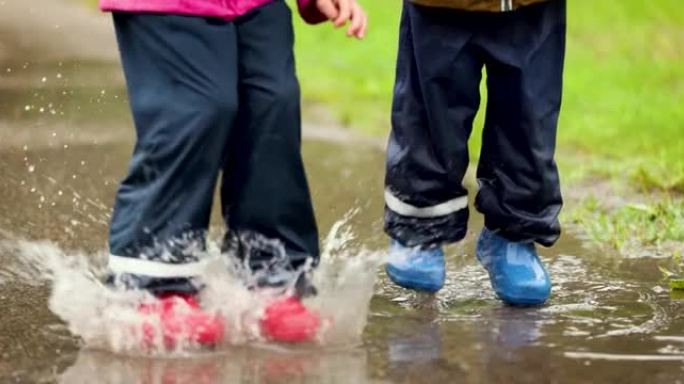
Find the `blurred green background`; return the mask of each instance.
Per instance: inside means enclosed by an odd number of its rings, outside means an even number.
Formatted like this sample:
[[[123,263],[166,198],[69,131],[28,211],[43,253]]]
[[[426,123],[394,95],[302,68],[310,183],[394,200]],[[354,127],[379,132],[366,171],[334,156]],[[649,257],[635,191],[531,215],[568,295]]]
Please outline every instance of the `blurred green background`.
[[[602,1],[568,0],[568,35],[563,105],[559,130],[558,159],[572,208],[563,219],[582,224],[594,239],[621,248],[635,237],[638,242],[657,246],[668,240],[684,240],[684,205],[681,198],[684,191],[684,9],[678,0],[640,0]],[[298,69],[304,96],[309,103],[320,103],[329,108],[343,125],[365,134],[384,137],[388,134],[401,5],[399,0],[360,0],[369,14],[370,26],[367,38],[361,42],[346,38],[343,32],[328,25],[312,27],[296,20]],[[472,156],[478,157],[483,114],[479,112],[471,142]],[[621,200],[611,199],[605,194],[620,194]],[[486,96],[481,105],[486,106]]]
[[[567,226],[599,244],[626,255],[647,248],[652,253],[680,256],[684,248],[684,5],[678,0],[633,0],[611,1],[568,0],[568,35],[564,82],[564,92],[558,139],[558,160],[567,204],[561,218]],[[304,111],[314,125],[322,110],[329,112],[340,124],[357,133],[384,140],[390,130],[390,111],[398,37],[398,27],[402,4],[401,0],[359,0],[369,14],[370,30],[363,42],[347,38],[343,30],[335,30],[330,23],[311,27],[295,16],[297,66],[305,102]],[[480,87],[483,97],[471,140],[471,155],[475,164],[479,151],[487,89]],[[84,0],[92,5],[97,0]]]
[[[684,192],[684,67],[682,63],[684,43],[684,13],[681,1],[673,0],[648,1],[644,0],[606,1],[570,1],[568,5],[568,46],[566,60],[565,88],[559,135],[560,152],[572,151],[579,155],[599,155],[613,167],[631,169],[636,172],[633,176],[650,187]],[[397,0],[371,0],[362,2],[371,18],[368,38],[361,42],[347,39],[344,34],[328,25],[313,27],[297,22],[297,61],[305,97],[311,101],[323,103],[333,110],[342,123],[354,129],[373,135],[386,135],[388,128],[401,2]],[[473,146],[479,146],[480,131],[474,131]],[[481,118],[476,124],[477,129],[481,128]]]

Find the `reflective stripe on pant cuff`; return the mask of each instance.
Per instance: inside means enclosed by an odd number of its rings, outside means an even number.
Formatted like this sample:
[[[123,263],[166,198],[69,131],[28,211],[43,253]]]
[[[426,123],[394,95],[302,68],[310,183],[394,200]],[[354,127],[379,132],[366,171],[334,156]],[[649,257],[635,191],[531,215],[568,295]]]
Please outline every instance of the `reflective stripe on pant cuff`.
[[[125,273],[160,278],[175,278],[196,276],[202,274],[206,266],[206,261],[201,261],[182,264],[173,264],[136,258],[113,255],[109,254],[108,268],[114,273]]]
[[[448,215],[463,209],[467,208],[468,204],[467,196],[459,197],[433,206],[423,207],[417,207],[402,201],[391,193],[387,188],[385,191],[385,202],[388,208],[392,211],[403,216],[421,218],[428,218],[444,216]]]

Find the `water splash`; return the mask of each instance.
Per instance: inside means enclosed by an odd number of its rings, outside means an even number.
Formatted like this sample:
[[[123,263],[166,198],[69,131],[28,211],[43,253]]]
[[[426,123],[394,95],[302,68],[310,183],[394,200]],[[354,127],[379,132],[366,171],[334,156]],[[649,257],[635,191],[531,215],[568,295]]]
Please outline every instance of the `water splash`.
[[[143,324],[150,324],[150,319],[141,314],[138,309],[141,305],[153,303],[157,299],[147,292],[114,290],[102,283],[106,253],[90,254],[68,252],[49,242],[34,242],[11,238],[4,233],[5,240],[0,240],[0,254],[11,255],[11,260],[0,269],[0,285],[12,282],[34,285],[50,285],[49,309],[65,323],[71,333],[82,339],[86,346],[129,354],[183,355],[198,349],[191,342],[180,343],[170,352],[161,337],[143,348]],[[364,329],[378,265],[382,262],[382,254],[365,250],[353,244],[354,237],[348,225],[350,214],[334,225],[324,242],[320,264],[311,277],[318,290],[318,295],[304,302],[307,306],[319,311],[326,324],[318,334],[317,345],[357,345]],[[259,332],[259,322],[265,306],[273,297],[261,292],[247,289],[243,277],[236,269],[237,264],[221,253],[217,242],[209,241],[205,256],[208,260],[204,273],[198,278],[205,287],[199,296],[206,311],[220,314],[226,321],[227,345],[241,345],[265,342]]]

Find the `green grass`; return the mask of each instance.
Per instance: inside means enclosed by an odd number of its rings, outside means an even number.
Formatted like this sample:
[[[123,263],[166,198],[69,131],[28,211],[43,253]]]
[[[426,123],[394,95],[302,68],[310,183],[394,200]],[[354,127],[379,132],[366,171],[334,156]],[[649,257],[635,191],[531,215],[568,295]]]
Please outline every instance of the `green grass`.
[[[398,20],[402,4],[396,0],[367,0],[365,5],[372,21],[367,38],[363,41],[347,38],[343,30],[334,29],[331,24],[327,24],[311,27],[296,18],[296,55],[299,75],[305,100],[319,102],[332,110],[342,123],[369,134],[378,135],[386,134],[388,126],[398,38]]]
[[[577,155],[587,162],[581,165],[582,172],[599,173],[621,178],[640,191],[656,190],[684,194],[684,64],[684,8],[679,0],[568,1],[568,37],[563,105],[559,130],[559,160],[565,174],[577,174],[568,164],[577,165],[577,159],[562,158]],[[342,124],[369,135],[385,136],[389,129],[389,118],[395,67],[401,0],[360,0],[370,16],[370,29],[367,37],[362,43],[346,37],[342,30],[336,30],[329,24],[310,27],[295,16],[297,62],[304,96],[307,101],[324,105],[332,111]],[[471,145],[475,158],[479,151],[482,120],[481,112],[476,121]],[[81,0],[93,6],[95,0]],[[484,88],[482,106],[487,102]]]
[[[623,254],[631,254],[635,252],[646,252],[651,255],[671,255],[677,251],[678,245],[667,246],[667,241],[684,242],[684,201],[666,199],[650,204],[637,204],[633,203],[622,205],[618,207],[609,207],[597,198],[588,198],[569,215],[569,219],[582,227],[591,240],[606,247],[618,250]]]
[[[637,188],[684,192],[684,64],[684,9],[678,0],[633,0],[596,2],[570,0],[568,12],[569,23],[564,98],[559,133],[559,147],[563,155],[581,154],[588,157],[587,169],[599,170],[607,166]],[[398,23],[401,5],[397,0],[361,0],[369,13],[371,23],[368,37],[363,43],[347,39],[342,32],[327,25],[312,27],[297,23],[297,56],[303,92],[307,100],[322,103],[332,109],[343,124],[372,135],[385,135],[389,128],[389,117],[397,42]],[[479,147],[481,119],[477,119],[472,146]]]

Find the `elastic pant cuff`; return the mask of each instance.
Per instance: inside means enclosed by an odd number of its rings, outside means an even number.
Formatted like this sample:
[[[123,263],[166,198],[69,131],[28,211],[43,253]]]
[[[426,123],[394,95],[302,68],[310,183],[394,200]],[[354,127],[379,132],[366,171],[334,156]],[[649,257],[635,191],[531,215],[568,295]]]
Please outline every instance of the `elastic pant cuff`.
[[[111,288],[119,290],[145,290],[156,296],[160,296],[172,293],[177,293],[189,295],[197,294],[203,287],[196,279],[189,277],[159,278],[141,275],[126,273],[109,273],[105,279],[105,284]]]
[[[485,226],[491,231],[495,232],[502,237],[508,240],[517,242],[524,241],[532,241],[546,247],[550,247],[554,245],[560,237],[560,225],[557,221],[552,224],[540,226],[527,225],[523,224],[512,224],[503,226],[491,219],[485,218]]]
[[[457,242],[463,239],[466,235],[469,212],[467,208],[452,213],[444,216],[425,218],[409,217],[401,215],[387,208],[385,210],[385,232],[392,238],[398,241],[403,245],[410,247],[419,246],[433,246]]]
[[[306,267],[316,267],[318,263],[318,258],[308,254],[290,249],[280,240],[268,238],[253,231],[247,230],[230,230],[225,235],[221,249],[222,253],[227,254],[232,257],[236,257],[247,265],[252,272],[267,270],[274,271],[299,271]]]

